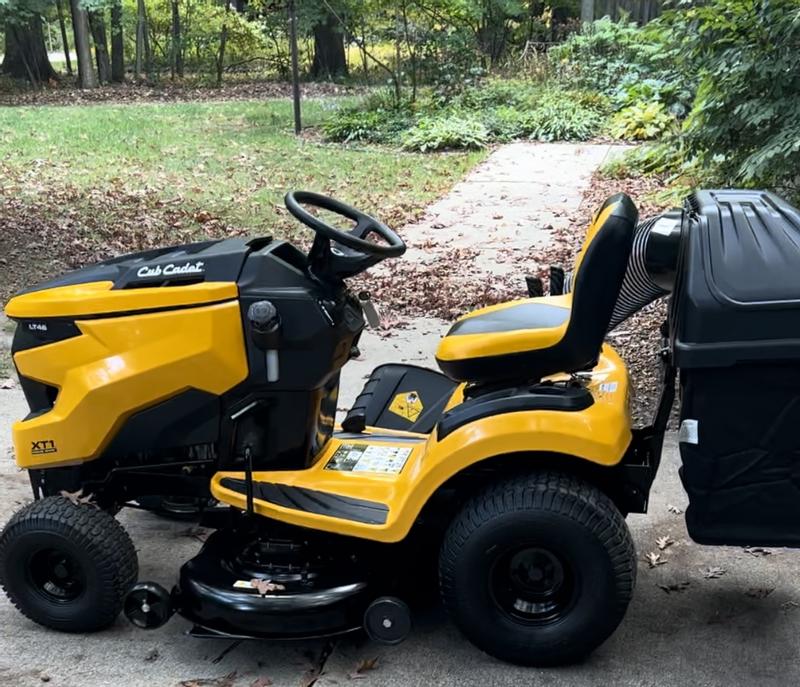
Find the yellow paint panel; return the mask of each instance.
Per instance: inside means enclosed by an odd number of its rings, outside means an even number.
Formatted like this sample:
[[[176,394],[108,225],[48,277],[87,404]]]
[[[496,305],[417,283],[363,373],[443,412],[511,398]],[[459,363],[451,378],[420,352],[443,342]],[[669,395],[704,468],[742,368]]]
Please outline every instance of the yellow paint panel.
[[[6,316],[13,318],[43,318],[54,317],[67,318],[121,312],[151,310],[216,302],[237,298],[238,288],[235,282],[204,282],[182,286],[152,287],[112,290],[113,282],[104,281],[57,287],[28,293],[13,297],[5,307]]]
[[[547,348],[556,344],[563,337],[569,321],[568,317],[561,325],[555,327],[522,329],[475,334],[461,334],[444,337],[440,342],[436,354],[437,359],[447,361],[516,353]],[[499,311],[525,303],[571,309],[572,294],[559,295],[517,300],[475,310],[462,317],[458,321],[485,314]]]
[[[15,353],[14,360],[22,375],[56,387],[59,391],[54,407],[49,411],[32,419],[16,422],[12,428],[17,464],[24,468],[46,467],[96,458],[126,419],[137,411],[156,404],[190,388],[220,395],[245,379],[248,369],[238,301],[223,304],[131,316],[76,321],[83,335]],[[57,451],[41,455],[31,453],[34,442],[52,441]]]
[[[467,424],[438,441],[435,430],[424,442],[410,444],[383,439],[388,435],[413,436],[409,433],[396,433],[376,428],[382,438],[368,443],[378,445],[413,446],[413,450],[399,475],[325,470],[326,463],[342,444],[359,442],[352,439],[333,438],[310,468],[298,471],[257,472],[253,475],[256,480],[306,488],[386,504],[390,510],[384,525],[373,525],[295,510],[256,500],[255,510],[262,515],[302,526],[385,542],[399,541],[405,537],[425,504],[436,490],[452,476],[485,459],[502,455],[519,454],[521,461],[526,460],[523,454],[545,452],[578,457],[603,466],[615,466],[623,457],[631,440],[627,370],[612,347],[605,346],[588,386],[596,402],[588,408],[577,412],[551,411],[527,411],[496,415]],[[243,473],[219,473],[212,479],[212,493],[218,500],[245,509],[245,496],[220,486],[220,480],[227,476],[242,478]],[[451,408],[464,396],[460,386],[454,393]]]

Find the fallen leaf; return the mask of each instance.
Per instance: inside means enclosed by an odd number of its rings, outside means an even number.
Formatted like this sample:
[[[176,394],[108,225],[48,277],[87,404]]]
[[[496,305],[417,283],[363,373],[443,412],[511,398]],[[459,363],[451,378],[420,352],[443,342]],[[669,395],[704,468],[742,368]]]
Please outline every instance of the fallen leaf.
[[[791,600],[784,602],[781,606],[782,610],[792,610],[792,609],[800,607],[800,603],[798,603],[792,600]]]
[[[657,586],[666,593],[681,592],[685,591],[690,585],[690,581],[684,581],[680,582],[667,584],[660,584]]]
[[[273,683],[271,679],[266,677],[259,677],[251,683],[250,687],[270,687]]]
[[[16,380],[10,377],[0,382],[0,389],[8,390],[16,388]]]
[[[363,679],[366,677],[366,673],[376,669],[378,661],[377,657],[370,659],[365,659],[359,662],[355,670],[347,676],[351,679]]]
[[[770,555],[773,553],[771,550],[765,548],[759,547],[744,547],[744,552],[755,557],[762,557]]]
[[[274,591],[284,590],[286,586],[275,583],[268,579],[259,579],[257,578],[250,580],[250,586],[257,590],[260,595],[264,596]]]
[[[657,547],[662,551],[671,546],[675,543],[671,537],[667,535],[667,536],[660,537],[656,539]]]
[[[160,655],[158,648],[154,648],[146,655],[144,660],[147,662],[152,662],[158,659]]]
[[[661,557],[661,554],[653,552],[650,552],[645,555],[645,560],[648,564],[651,569],[657,567],[657,566],[666,564],[667,561]]]
[[[755,588],[749,588],[745,593],[745,595],[752,598],[761,599],[765,598],[771,594],[774,590],[774,588]]]
[[[237,677],[237,671],[234,671],[226,675],[214,678],[198,678],[182,681],[179,683],[180,687],[232,687]]]
[[[90,494],[83,496],[83,489],[76,492],[68,492],[63,489],[60,493],[61,496],[68,499],[74,506],[87,505],[95,505],[93,501],[94,495]]]
[[[681,508],[677,506],[670,504],[668,504],[667,508],[670,513],[676,514],[680,514],[683,512]]]
[[[720,567],[716,566],[712,566],[705,569],[701,569],[700,571],[702,575],[705,579],[717,579],[725,575],[727,572],[726,570]]]

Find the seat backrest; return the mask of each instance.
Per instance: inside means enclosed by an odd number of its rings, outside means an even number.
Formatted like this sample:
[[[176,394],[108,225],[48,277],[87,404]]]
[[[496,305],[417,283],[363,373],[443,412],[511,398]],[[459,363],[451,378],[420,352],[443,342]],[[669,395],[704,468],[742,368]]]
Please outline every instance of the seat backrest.
[[[557,346],[562,371],[573,372],[591,365],[597,358],[607,331],[623,281],[632,249],[633,239],[638,218],[638,212],[632,200],[625,194],[620,193],[608,198],[594,216],[581,250],[576,260],[573,277],[571,313],[565,334]]]

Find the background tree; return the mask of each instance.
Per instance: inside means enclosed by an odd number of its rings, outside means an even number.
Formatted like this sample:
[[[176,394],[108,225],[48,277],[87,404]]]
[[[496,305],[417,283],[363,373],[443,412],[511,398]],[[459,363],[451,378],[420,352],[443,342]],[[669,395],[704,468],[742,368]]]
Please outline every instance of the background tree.
[[[104,7],[98,7],[98,8],[87,11],[90,27],[94,45],[98,76],[101,83],[107,83],[111,81],[111,67],[108,46]]]
[[[11,77],[29,81],[36,86],[58,77],[48,58],[42,25],[42,14],[47,8],[47,0],[12,0],[5,5],[0,2],[0,17],[5,23],[5,49],[1,72]]]
[[[66,24],[63,6],[63,0],[56,0],[56,5],[63,50],[65,58],[65,63],[68,75],[73,75],[72,63],[70,52],[70,47],[67,35]]]
[[[184,66],[180,11],[178,0],[170,0],[171,8],[172,29],[171,38],[171,67],[173,78],[176,73],[178,77],[183,78],[184,74]]]
[[[341,22],[337,19],[337,15],[341,16],[345,12],[345,8],[334,8],[324,0],[315,19],[313,27],[314,52],[310,72],[311,78],[319,78],[330,79],[347,76],[349,72],[344,44],[343,28]]]
[[[112,0],[111,9],[111,80],[116,83],[120,83],[124,81],[125,75],[124,50],[123,19],[122,0]]]
[[[81,0],[70,0],[75,47],[78,61],[79,87],[84,88],[95,88],[98,84],[97,77],[92,60],[88,13]]]

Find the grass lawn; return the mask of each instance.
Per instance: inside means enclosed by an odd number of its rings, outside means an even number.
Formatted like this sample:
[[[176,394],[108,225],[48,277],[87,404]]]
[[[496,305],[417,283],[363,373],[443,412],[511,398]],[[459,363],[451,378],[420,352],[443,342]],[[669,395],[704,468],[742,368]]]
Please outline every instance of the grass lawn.
[[[403,221],[446,190],[472,166],[482,154],[415,155],[387,149],[351,147],[322,143],[313,136],[293,137],[291,105],[286,101],[251,102],[143,104],[61,107],[7,108],[0,111],[0,162],[10,174],[24,174],[30,183],[19,185],[22,194],[47,200],[60,185],[102,192],[112,189],[128,192],[155,191],[160,197],[199,213],[209,214],[235,226],[261,233],[286,225],[277,209],[286,190],[302,188],[330,193],[393,222]],[[337,99],[319,99],[304,102],[304,125],[313,127],[335,112]]]

